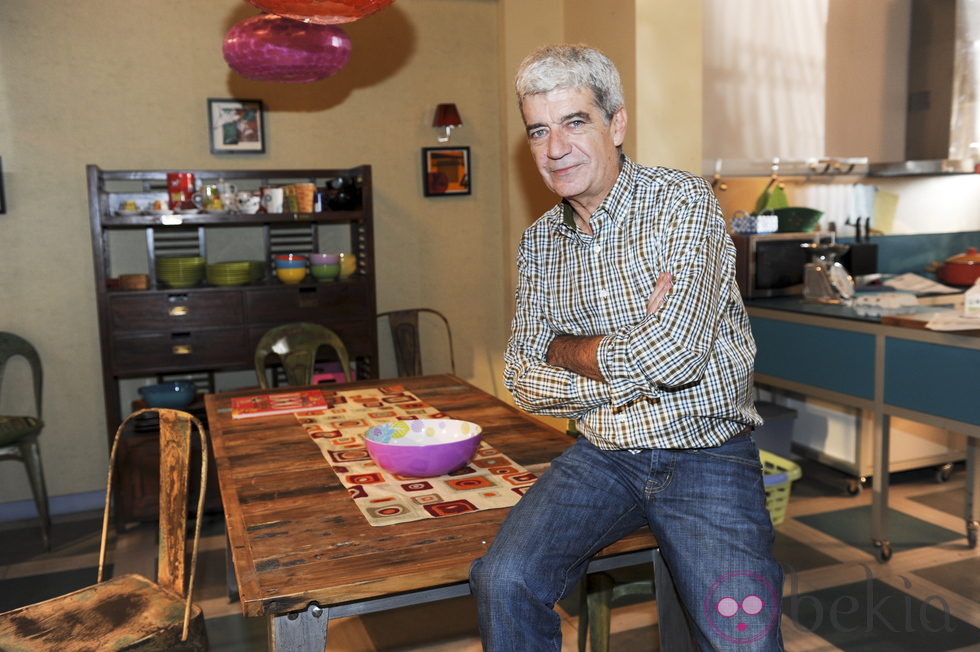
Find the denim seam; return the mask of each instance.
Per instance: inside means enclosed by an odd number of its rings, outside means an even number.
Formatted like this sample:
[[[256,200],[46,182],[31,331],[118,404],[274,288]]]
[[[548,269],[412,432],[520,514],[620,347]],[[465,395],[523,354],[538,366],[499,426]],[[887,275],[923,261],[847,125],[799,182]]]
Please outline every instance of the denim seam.
[[[676,461],[672,456],[665,470],[666,478],[662,484],[654,489],[650,489],[650,472],[648,469],[647,480],[644,485],[644,497],[645,501],[649,501],[655,495],[664,491],[669,487],[674,476],[674,469]]]
[[[582,556],[572,565],[568,567],[569,569],[578,567],[584,564],[586,568],[582,576],[585,577],[588,572],[588,562],[605,546],[601,546]],[[634,505],[625,512],[604,532],[602,537],[598,537],[597,540],[601,540],[605,538],[605,534],[614,529],[626,516],[639,509]],[[568,584],[568,572],[566,571],[563,576],[561,589],[559,595],[564,596],[569,589]]]
[[[762,465],[758,460],[746,459],[742,457],[739,457],[714,453],[702,449],[688,451],[689,453],[697,455],[703,455],[722,460],[734,462],[757,470],[762,470]]]

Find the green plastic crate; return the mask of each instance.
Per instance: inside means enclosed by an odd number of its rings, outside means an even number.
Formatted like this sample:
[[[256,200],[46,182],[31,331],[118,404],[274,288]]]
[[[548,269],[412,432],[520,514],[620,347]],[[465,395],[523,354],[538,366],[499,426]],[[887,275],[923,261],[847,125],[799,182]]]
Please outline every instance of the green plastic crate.
[[[766,495],[766,504],[773,526],[778,526],[784,521],[790,497],[792,482],[799,479],[802,475],[801,467],[793,462],[768,451],[760,449],[760,460],[763,466]]]

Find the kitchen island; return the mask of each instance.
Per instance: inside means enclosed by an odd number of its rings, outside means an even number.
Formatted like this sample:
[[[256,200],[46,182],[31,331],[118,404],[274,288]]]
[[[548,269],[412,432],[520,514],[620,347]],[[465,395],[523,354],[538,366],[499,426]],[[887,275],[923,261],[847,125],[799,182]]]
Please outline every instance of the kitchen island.
[[[916,313],[935,311],[936,307],[918,307],[909,315],[883,318],[842,305],[805,302],[797,296],[745,301],[758,347],[755,381],[759,387],[820,399],[861,410],[871,416],[871,441],[858,444],[870,451],[873,484],[872,537],[883,561],[891,557],[891,546],[887,538],[888,471],[901,470],[890,465],[890,421],[893,416],[941,428],[967,436],[967,482],[966,529],[969,546],[976,547],[978,510],[975,498],[980,487],[977,465],[980,446],[980,403],[977,399],[976,373],[980,366],[980,332],[940,332],[923,329],[921,320],[912,319]],[[962,453],[952,451],[929,460],[917,460],[911,468],[962,459]]]

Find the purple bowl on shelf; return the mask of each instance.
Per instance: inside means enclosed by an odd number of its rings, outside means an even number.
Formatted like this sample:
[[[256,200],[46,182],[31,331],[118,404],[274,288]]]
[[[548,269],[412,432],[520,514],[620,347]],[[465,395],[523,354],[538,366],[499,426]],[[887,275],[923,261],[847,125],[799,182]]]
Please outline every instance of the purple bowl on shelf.
[[[482,428],[475,423],[452,419],[420,419],[387,423],[370,428],[364,435],[366,447],[373,460],[380,466],[390,472],[409,477],[428,477],[446,474],[460,468],[472,459],[480,444]]]
[[[314,253],[310,255],[310,261],[312,265],[332,265],[340,263],[340,255],[335,253]]]

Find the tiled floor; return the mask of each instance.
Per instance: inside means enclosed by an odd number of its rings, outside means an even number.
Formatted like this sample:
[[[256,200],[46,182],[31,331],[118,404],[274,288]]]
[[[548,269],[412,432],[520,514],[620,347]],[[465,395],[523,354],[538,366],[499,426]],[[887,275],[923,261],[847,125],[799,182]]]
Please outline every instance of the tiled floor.
[[[950,482],[937,484],[930,469],[893,474],[890,522],[894,555],[888,564],[878,562],[868,536],[871,492],[867,490],[854,498],[846,493],[846,477],[824,466],[803,461],[804,477],[793,486],[788,517],[777,532],[776,551],[786,570],[782,623],[786,649],[792,652],[980,650],[980,549],[968,549],[964,533],[964,471],[958,465]],[[30,552],[40,539],[32,523],[0,524],[0,611],[53,596],[95,581],[100,514],[84,513],[56,519],[52,554]],[[331,622],[328,650],[358,652],[385,651],[467,652],[480,650],[472,600],[458,599]],[[264,621],[242,618],[237,604],[227,600],[224,583],[224,541],[221,519],[213,519],[206,527],[197,600],[205,611],[212,650],[250,652],[266,650]],[[642,598],[614,609],[611,649],[633,652],[657,650],[655,606]],[[114,560],[116,571],[152,573],[153,531],[138,528],[118,538]],[[565,650],[576,650],[577,608],[571,598],[560,605],[565,630]],[[624,579],[649,572],[645,568],[619,570]]]

